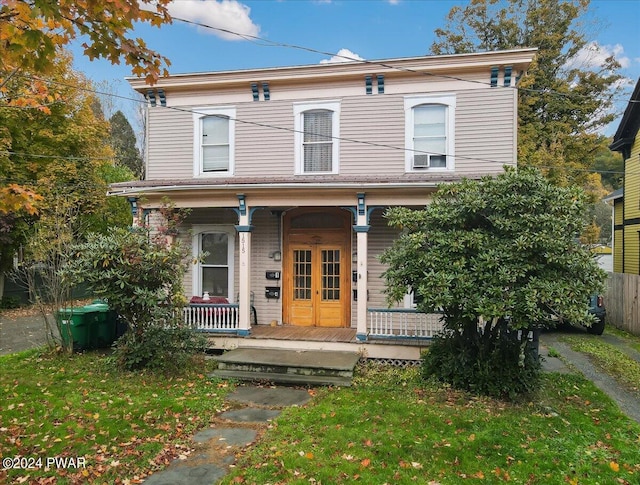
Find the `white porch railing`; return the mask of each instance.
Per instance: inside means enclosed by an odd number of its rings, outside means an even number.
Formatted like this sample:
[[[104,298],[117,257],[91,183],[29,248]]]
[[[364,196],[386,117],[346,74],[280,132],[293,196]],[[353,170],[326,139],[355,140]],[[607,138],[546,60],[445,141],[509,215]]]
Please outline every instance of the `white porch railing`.
[[[239,304],[192,304],[183,308],[183,315],[184,323],[191,326],[195,329],[203,331],[220,332],[238,331],[239,327]]]
[[[368,323],[367,332],[369,337],[387,338],[431,338],[441,331],[443,327],[441,320],[442,314],[428,314],[419,312],[414,309],[384,309],[368,308]]]

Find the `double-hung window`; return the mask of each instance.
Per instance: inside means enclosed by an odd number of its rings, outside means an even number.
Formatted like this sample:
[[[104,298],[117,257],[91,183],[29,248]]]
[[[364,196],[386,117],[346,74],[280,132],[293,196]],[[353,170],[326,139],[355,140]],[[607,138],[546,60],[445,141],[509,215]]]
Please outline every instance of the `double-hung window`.
[[[234,229],[212,226],[194,227],[193,246],[194,256],[199,257],[199,263],[194,265],[193,280],[193,294],[201,296],[206,292],[211,296],[224,297],[232,302],[234,281]]]
[[[409,96],[405,98],[405,125],[406,171],[439,170],[454,170],[454,134],[455,96],[451,95],[434,96]]]
[[[325,101],[321,102],[294,103],[295,150],[296,168],[296,174],[333,174],[338,173],[339,161],[339,137],[340,103],[336,101]]]
[[[206,176],[229,175],[233,173],[234,166],[235,140],[235,108],[230,107],[214,108],[195,108],[194,113],[194,176]]]

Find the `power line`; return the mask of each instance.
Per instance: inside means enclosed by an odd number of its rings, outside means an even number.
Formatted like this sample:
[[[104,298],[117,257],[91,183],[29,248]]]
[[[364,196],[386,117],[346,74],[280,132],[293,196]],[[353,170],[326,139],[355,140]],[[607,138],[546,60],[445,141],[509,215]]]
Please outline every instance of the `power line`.
[[[303,130],[246,120],[207,113],[192,109],[173,106],[158,107],[180,112],[205,116],[218,116],[244,124],[285,131],[293,133],[310,134],[315,134]],[[330,136],[325,138],[330,138],[334,140],[356,143],[382,148],[391,149],[400,151],[426,154],[432,152],[427,152],[410,148],[366,141],[343,137]],[[46,83],[54,84],[77,89],[94,94],[105,95],[110,95],[110,93],[105,93],[89,88],[47,79],[36,76],[27,75],[22,76],[42,81]],[[589,169],[581,169],[562,166],[540,166],[539,168],[548,170],[559,169],[570,171],[576,171],[594,173],[599,173],[624,174],[624,172],[608,171],[600,171]],[[458,159],[502,165],[506,163],[502,161],[473,157],[467,157],[460,155],[454,155]],[[147,105],[148,101],[142,98],[132,98],[119,95],[114,95],[119,98]],[[52,158],[65,158],[63,157],[58,157],[52,156]],[[449,156],[448,154],[438,154],[440,155]]]
[[[479,84],[492,87],[491,84],[483,81],[461,78],[456,76],[441,74],[437,74],[426,71],[419,71],[412,69],[399,66],[390,65],[379,60],[368,60],[349,56],[342,54],[328,52],[309,47],[275,41],[252,35],[239,33],[228,29],[213,26],[199,22],[172,16],[172,19],[188,24],[236,36],[247,40],[264,42],[262,44],[256,43],[256,45],[261,45],[267,47],[280,47],[300,50],[325,56],[338,57],[350,61],[373,65],[395,70],[432,77],[436,77],[458,81]],[[550,94],[563,97],[579,97],[585,99],[593,99],[577,93],[563,93],[556,91],[544,89],[522,88],[524,87],[499,85],[494,87],[507,88],[545,95]]]
[[[485,85],[491,87],[490,83],[462,78],[443,74],[439,74],[391,65],[381,61],[374,61],[358,59],[340,54],[336,54],[298,45],[273,41],[248,34],[243,34],[222,28],[214,27],[209,25],[180,18],[174,17],[177,21],[237,36],[246,40],[263,43],[257,45],[291,48],[328,56],[342,57],[346,60],[359,62],[430,77],[435,77]],[[56,84],[81,90],[104,96],[109,96],[134,102],[147,104],[146,100],[133,98],[112,93],[107,93],[84,87],[22,74],[24,77],[35,79],[52,84]],[[419,153],[431,153],[409,148],[342,137],[332,137],[331,139],[363,144],[376,147]],[[267,128],[287,131],[296,133],[310,133],[303,131],[275,125],[227,117],[237,122]],[[523,90],[540,94],[554,94],[565,97],[582,96],[575,93],[560,93],[555,91],[530,89],[513,86],[497,86]],[[167,106],[163,108],[194,114],[210,116],[206,113],[202,113],[192,109],[181,108],[174,106]],[[498,164],[505,163],[500,161],[456,155],[456,158]],[[569,170],[568,168],[559,166],[554,168]],[[581,169],[571,169],[575,170],[594,171]],[[547,167],[551,169],[555,167]]]
[[[306,131],[264,123],[245,120],[235,117],[228,117],[220,115],[213,115],[193,109],[174,106],[161,106],[156,108],[163,108],[185,113],[202,115],[203,116],[218,116],[244,124],[285,131],[293,133],[308,134],[316,134]],[[410,148],[366,141],[343,137],[330,136],[329,138],[339,141],[343,141],[362,144],[370,146],[420,154],[432,153]],[[588,169],[571,168],[563,166],[541,166],[538,168],[551,170],[556,169],[596,173],[624,174],[624,172],[610,171],[600,171]],[[472,157],[467,157],[460,155],[455,155],[456,159],[484,162],[494,164],[504,165],[504,162],[495,160]],[[122,95],[118,97],[141,103],[148,104],[145,99],[124,98]],[[104,94],[88,88],[79,88],[98,94]],[[65,85],[69,88],[74,86]],[[438,154],[440,155],[449,156],[446,154]]]

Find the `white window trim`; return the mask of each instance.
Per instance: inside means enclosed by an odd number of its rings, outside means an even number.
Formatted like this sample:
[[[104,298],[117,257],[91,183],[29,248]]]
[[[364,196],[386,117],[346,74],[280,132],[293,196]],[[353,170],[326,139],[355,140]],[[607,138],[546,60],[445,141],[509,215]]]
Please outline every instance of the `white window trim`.
[[[448,93],[442,94],[407,96],[404,99],[405,121],[405,172],[446,171],[455,171],[455,118],[456,98],[455,94]],[[425,104],[432,104],[443,105],[447,107],[446,122],[446,167],[423,168],[419,169],[413,167],[413,158],[414,154],[413,147],[414,121],[414,113],[413,108]]]
[[[233,175],[235,167],[235,130],[236,108],[231,106],[224,106],[215,108],[209,107],[193,108],[193,123],[194,127],[193,131],[194,135],[193,148],[193,173],[194,177],[217,177]],[[213,115],[221,115],[229,118],[229,165],[227,171],[211,172],[207,172],[203,171],[201,155],[202,125],[201,120],[206,117]]]
[[[340,111],[341,105],[339,100],[326,100],[324,101],[318,101],[293,103],[294,116],[295,170],[295,175],[318,175],[339,174],[340,134]],[[323,172],[304,172],[304,166],[303,134],[304,129],[303,116],[303,112],[316,109],[325,109],[333,112],[332,121],[332,170]]]
[[[202,252],[201,245],[201,234],[222,233],[227,234],[228,238],[228,265],[229,269],[228,280],[229,295],[227,297],[230,303],[234,303],[235,285],[234,287],[235,263],[235,241],[236,231],[233,226],[223,225],[194,225],[191,230],[192,236],[192,254],[195,261]],[[193,296],[202,296],[202,288],[201,271],[202,265],[199,261],[193,265],[192,274],[192,290]]]

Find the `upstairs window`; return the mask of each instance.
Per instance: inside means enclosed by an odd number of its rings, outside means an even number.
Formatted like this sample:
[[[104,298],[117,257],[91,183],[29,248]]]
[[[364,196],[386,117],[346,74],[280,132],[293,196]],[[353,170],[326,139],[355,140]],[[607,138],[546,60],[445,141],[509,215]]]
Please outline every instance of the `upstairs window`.
[[[217,109],[194,109],[194,176],[205,176],[228,175],[233,173],[234,159],[235,108],[221,108]]]
[[[406,171],[439,170],[454,170],[454,120],[455,96],[439,96],[425,97],[405,97],[406,135]]]
[[[340,106],[338,102],[319,102],[317,103],[302,103],[294,105],[295,127],[295,146],[296,174],[327,174],[338,173],[339,157],[339,112]]]
[[[420,105],[413,108],[414,114],[414,122],[413,145],[414,152],[413,157],[413,168],[446,168],[446,127],[447,107],[443,105]]]
[[[328,110],[311,110],[302,113],[304,130],[303,139],[303,168],[304,172],[331,172],[332,168],[332,152],[333,148],[332,129],[332,119],[333,113]]]

